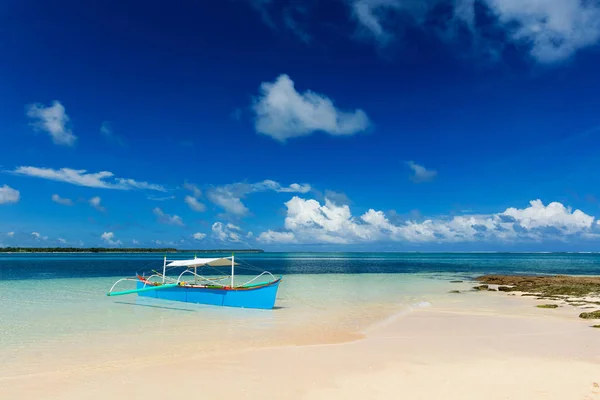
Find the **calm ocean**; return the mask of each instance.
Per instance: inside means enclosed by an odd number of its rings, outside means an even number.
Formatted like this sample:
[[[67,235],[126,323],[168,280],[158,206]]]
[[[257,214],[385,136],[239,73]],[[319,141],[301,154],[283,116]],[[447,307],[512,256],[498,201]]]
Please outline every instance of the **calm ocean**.
[[[354,274],[391,273],[393,274],[421,273],[463,274],[467,277],[490,273],[506,274],[510,273],[529,274],[562,274],[587,275],[600,274],[600,254],[593,253],[250,253],[244,254],[240,253],[236,257],[254,266],[279,274]],[[0,254],[0,280],[43,279],[131,276],[137,271],[161,268],[163,255],[156,253],[132,254],[90,254]],[[185,254],[167,254],[168,259],[183,259],[193,257],[193,253]],[[217,255],[202,253],[198,257],[227,256],[231,254],[221,254]]]

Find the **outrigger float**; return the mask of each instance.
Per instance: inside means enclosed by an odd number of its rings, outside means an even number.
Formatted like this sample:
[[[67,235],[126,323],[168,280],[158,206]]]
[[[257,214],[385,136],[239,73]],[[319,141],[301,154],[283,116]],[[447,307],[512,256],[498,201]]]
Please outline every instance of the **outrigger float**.
[[[264,309],[272,309],[275,304],[278,287],[282,278],[265,271],[241,284],[236,285],[234,279],[241,277],[235,275],[235,267],[241,265],[235,261],[233,253],[231,257],[215,258],[196,258],[184,260],[168,260],[164,257],[163,269],[162,273],[155,271],[147,277],[143,274],[136,273],[136,278],[123,278],[114,283],[106,296],[116,296],[132,294],[166,300],[221,306]],[[126,281],[136,281],[136,288],[131,290],[113,291],[119,283]],[[212,277],[201,273],[205,271],[221,273],[217,267],[231,267],[230,275]],[[184,269],[177,277],[167,275],[167,272],[176,269]],[[265,276],[268,280],[259,283],[258,279]],[[186,282],[184,278],[190,279]]]

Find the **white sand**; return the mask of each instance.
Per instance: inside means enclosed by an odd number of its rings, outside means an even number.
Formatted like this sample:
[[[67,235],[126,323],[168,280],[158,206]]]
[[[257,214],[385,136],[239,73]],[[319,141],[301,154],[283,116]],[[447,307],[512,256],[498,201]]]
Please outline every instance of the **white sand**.
[[[62,399],[214,399],[249,398],[272,399],[487,399],[529,399],[583,400],[600,399],[600,329],[592,329],[590,321],[579,320],[575,309],[544,310],[535,308],[536,301],[492,293],[477,293],[449,296],[432,305],[388,319],[368,331],[365,338],[350,343],[253,349],[223,354],[169,358],[166,353],[124,364],[105,365],[64,371],[0,378],[0,400]],[[156,352],[156,348],[139,350]]]

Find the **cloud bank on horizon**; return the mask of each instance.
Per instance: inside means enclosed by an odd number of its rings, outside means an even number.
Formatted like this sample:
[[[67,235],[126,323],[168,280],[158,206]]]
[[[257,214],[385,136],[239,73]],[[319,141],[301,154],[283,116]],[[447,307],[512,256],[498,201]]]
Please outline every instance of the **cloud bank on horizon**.
[[[313,199],[304,199],[296,196],[286,203],[287,213],[282,231],[269,230],[260,234],[258,240],[267,243],[299,243],[310,244],[319,243],[346,244],[366,243],[386,240],[396,242],[425,243],[455,243],[481,241],[490,242],[505,242],[559,240],[566,240],[576,237],[588,240],[600,238],[600,227],[595,217],[586,214],[580,210],[572,210],[558,202],[553,202],[545,206],[541,200],[531,200],[529,207],[521,209],[510,207],[503,212],[487,215],[463,215],[450,218],[426,219],[421,222],[409,221],[393,224],[383,211],[370,209],[359,217],[353,216],[348,205],[339,205],[326,198],[324,205]]]

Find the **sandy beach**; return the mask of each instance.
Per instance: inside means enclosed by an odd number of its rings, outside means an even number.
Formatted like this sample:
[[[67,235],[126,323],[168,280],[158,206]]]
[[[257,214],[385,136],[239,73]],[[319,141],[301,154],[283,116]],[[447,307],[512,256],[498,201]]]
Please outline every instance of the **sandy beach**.
[[[356,338],[341,333],[336,344],[335,335],[327,335],[327,344],[304,344],[320,340],[315,332],[294,344],[258,347],[250,345],[212,353],[169,353],[169,347],[139,346],[140,357],[126,361],[96,364],[93,359],[78,367],[9,376],[0,379],[0,391],[2,400],[47,399],[181,399],[198,398],[329,399],[333,398],[354,399],[545,399],[568,400],[600,399],[600,330],[590,327],[594,322],[578,319],[578,309],[570,306],[553,309],[541,309],[534,307],[541,301],[499,293],[467,293],[441,296],[431,303],[398,312],[370,325]]]

